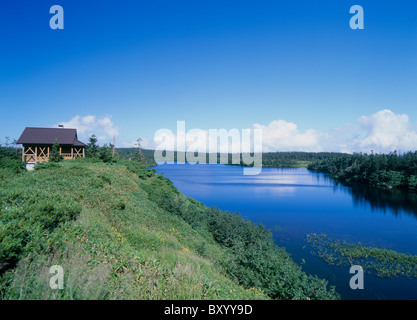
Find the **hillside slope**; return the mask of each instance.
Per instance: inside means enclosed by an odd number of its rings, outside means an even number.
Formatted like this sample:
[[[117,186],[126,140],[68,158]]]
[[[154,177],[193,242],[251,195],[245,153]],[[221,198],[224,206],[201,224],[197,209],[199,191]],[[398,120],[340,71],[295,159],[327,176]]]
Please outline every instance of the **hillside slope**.
[[[271,299],[333,299],[338,297],[333,288],[327,288],[327,282],[307,275],[294,263],[286,252],[273,244],[270,233],[263,228],[243,219],[239,216],[211,208],[184,196],[173,187],[171,181],[133,161],[121,161],[109,164],[81,160],[39,166],[37,170],[1,180],[0,186],[0,298],[5,299]],[[54,264],[62,266],[64,273],[64,285],[62,290],[52,290],[49,285],[50,269]]]

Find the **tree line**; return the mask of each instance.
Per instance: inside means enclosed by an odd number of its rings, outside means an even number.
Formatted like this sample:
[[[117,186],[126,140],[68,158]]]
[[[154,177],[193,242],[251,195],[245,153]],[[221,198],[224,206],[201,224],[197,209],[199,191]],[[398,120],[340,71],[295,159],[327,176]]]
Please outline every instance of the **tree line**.
[[[349,184],[364,184],[377,187],[405,189],[415,191],[417,190],[417,151],[399,154],[395,151],[388,154],[364,154],[360,153],[350,154],[335,154],[331,157],[324,159],[314,161],[308,165],[308,169],[329,174],[330,177],[342,182]]]
[[[369,154],[357,153],[352,154],[331,152],[274,152],[262,154],[262,167],[306,167],[310,170],[329,174],[330,177],[338,181],[348,184],[362,184],[376,187],[392,189],[392,188],[409,190],[413,191],[417,191],[417,151],[413,152],[401,153],[395,151],[388,154],[381,154],[373,153]]]
[[[271,152],[269,153],[262,153],[262,163],[263,167],[293,167],[306,166],[310,163],[316,161],[322,161],[332,159],[342,154],[338,153],[328,152]]]

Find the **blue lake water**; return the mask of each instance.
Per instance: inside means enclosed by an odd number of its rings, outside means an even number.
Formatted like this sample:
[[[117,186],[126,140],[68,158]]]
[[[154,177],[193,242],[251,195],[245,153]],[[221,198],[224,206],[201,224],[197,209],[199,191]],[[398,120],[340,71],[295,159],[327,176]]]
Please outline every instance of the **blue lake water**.
[[[332,239],[395,250],[399,252],[417,255],[417,196],[411,193],[380,190],[358,186],[353,188],[338,184],[323,174],[312,172],[304,168],[263,168],[261,174],[252,176],[244,176],[242,167],[217,164],[163,164],[156,167],[157,172],[169,178],[181,192],[209,206],[215,206],[226,211],[239,212],[243,217],[264,225],[271,230],[276,244],[286,249],[297,263],[304,259],[303,269],[306,273],[316,275],[329,281],[341,295],[343,299],[417,299],[417,279],[382,279],[368,274],[364,275],[364,290],[351,290],[348,282],[352,276],[349,272],[349,267],[332,267],[311,254],[311,249],[305,242],[306,233],[325,233]]]

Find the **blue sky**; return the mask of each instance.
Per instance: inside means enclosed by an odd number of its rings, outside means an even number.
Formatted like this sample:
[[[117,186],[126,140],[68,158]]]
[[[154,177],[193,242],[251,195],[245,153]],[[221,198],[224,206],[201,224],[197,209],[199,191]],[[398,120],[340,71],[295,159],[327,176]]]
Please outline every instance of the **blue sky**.
[[[343,151],[378,149],[382,152],[394,149],[417,149],[414,139],[417,135],[417,1],[395,1],[269,1],[224,0],[96,1],[57,0],[51,1],[19,1],[5,0],[0,3],[0,107],[2,114],[0,137],[18,138],[25,126],[52,126],[62,123],[78,127],[84,137],[96,132],[102,143],[111,141],[111,135],[116,133],[119,146],[128,145],[141,136],[150,144],[157,129],[166,128],[175,131],[178,119],[186,121],[187,129],[221,129],[263,127],[268,150],[293,149]],[[365,30],[353,30],[349,27],[350,7],[357,4],[364,8]],[[51,30],[49,8],[56,3],[64,8],[64,30]],[[296,144],[303,139],[310,144]]]

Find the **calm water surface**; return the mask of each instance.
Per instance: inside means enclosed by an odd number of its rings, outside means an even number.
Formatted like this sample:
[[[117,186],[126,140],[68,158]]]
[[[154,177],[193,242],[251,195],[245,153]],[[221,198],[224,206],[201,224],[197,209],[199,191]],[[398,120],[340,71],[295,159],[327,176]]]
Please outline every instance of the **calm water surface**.
[[[305,237],[307,233],[325,233],[331,238],[354,243],[360,242],[368,246],[383,247],[405,253],[417,255],[417,195],[409,193],[377,190],[364,187],[348,187],[337,184],[325,175],[312,172],[304,168],[289,169],[285,168],[263,168],[261,175],[251,176],[244,176],[242,167],[217,164],[213,165],[192,164],[163,164],[156,167],[158,173],[163,173],[183,193],[209,206],[215,206],[221,209],[239,213],[246,218],[264,225],[272,231],[276,244],[285,248],[297,263],[304,259],[303,271],[327,279],[345,299],[417,299],[417,279],[381,279],[365,273],[364,290],[351,290],[349,286],[349,267],[331,267],[310,253],[310,246],[306,246]]]

